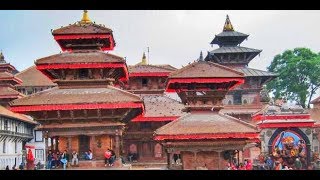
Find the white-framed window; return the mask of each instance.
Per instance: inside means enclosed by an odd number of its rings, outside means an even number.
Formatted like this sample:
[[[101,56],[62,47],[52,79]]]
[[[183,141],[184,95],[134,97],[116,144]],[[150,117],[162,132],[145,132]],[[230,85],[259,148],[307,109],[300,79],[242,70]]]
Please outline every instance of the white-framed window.
[[[35,142],[43,142],[43,140],[42,131],[35,130]]]
[[[41,161],[44,161],[44,150],[42,149],[35,149],[35,158]]]

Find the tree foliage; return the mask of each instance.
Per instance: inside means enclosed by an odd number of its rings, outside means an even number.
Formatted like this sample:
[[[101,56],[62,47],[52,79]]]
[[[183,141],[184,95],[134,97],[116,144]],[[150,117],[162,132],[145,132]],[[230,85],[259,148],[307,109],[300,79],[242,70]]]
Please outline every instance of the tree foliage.
[[[268,71],[279,74],[277,78],[267,84],[267,89],[271,91],[276,98],[284,98],[288,100],[292,100],[305,107],[307,106],[310,107],[310,102],[313,96],[320,87],[320,55],[311,51],[310,49],[306,48],[296,48],[292,50],[287,50],[281,54],[276,55],[268,68],[267,67]]]

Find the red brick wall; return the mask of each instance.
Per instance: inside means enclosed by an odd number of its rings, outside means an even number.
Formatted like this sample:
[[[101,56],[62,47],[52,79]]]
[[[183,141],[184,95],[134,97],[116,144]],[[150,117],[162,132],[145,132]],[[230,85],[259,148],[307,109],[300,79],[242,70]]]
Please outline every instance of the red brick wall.
[[[181,152],[181,154],[183,165],[183,169],[188,170],[194,170],[198,168],[196,167],[204,167],[206,164],[206,167],[210,170],[218,170],[219,168],[219,154],[216,152],[198,152],[195,160],[194,153],[192,152]],[[220,164],[220,169],[225,169],[227,162],[223,158],[221,153]]]
[[[74,151],[78,152],[79,154],[79,141],[78,136],[74,136],[76,137],[72,137],[71,144],[71,150]]]
[[[93,151],[93,155],[95,159],[104,159],[104,153],[108,148],[112,149],[110,143],[110,136],[106,135],[103,135],[99,136],[95,136],[95,142],[90,143]],[[89,140],[92,141],[92,139]]]
[[[68,139],[65,137],[59,137],[59,143],[58,148],[60,152],[63,152],[64,150],[68,150],[67,143]]]

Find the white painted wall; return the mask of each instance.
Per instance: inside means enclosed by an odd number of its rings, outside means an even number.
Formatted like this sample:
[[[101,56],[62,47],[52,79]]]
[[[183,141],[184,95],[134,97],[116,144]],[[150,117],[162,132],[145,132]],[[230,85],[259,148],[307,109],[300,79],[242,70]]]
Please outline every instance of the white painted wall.
[[[0,170],[5,169],[8,164],[10,169],[14,166],[16,160],[16,167],[18,168],[22,161],[22,142],[17,142],[17,148],[15,153],[15,142],[10,141],[6,140],[5,143],[5,147],[4,145],[4,141],[1,141],[0,144]],[[5,153],[4,151],[5,148]]]

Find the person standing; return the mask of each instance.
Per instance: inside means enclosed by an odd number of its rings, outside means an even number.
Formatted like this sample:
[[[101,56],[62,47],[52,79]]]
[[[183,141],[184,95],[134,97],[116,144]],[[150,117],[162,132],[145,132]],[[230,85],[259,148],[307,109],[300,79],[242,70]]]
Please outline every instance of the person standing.
[[[27,170],[33,170],[34,168],[34,157],[31,149],[29,149],[27,155]]]
[[[50,150],[47,156],[47,169],[51,169],[52,168],[52,164],[53,156],[51,151]]]

